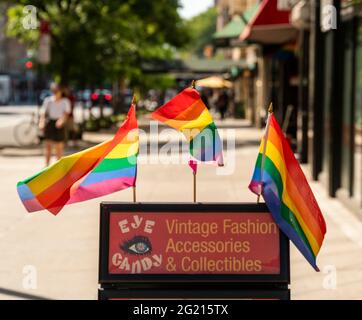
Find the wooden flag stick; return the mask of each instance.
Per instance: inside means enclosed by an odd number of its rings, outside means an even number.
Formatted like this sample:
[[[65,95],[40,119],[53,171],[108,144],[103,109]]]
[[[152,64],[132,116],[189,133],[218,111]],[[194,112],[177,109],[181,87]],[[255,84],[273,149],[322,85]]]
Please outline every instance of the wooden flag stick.
[[[193,202],[196,203],[197,201],[197,175],[196,171],[193,171]],[[192,89],[196,89],[196,81],[194,80],[192,80],[191,87]]]
[[[133,202],[136,203],[136,186],[134,186],[132,187],[133,191]]]
[[[193,202],[196,203],[197,201],[197,185],[196,172],[193,172]]]
[[[264,138],[263,152],[262,156],[261,171],[260,185],[262,186],[263,181],[264,169],[266,154],[266,150],[269,133],[270,119],[273,112],[273,103],[270,103],[270,105],[268,109],[268,117],[265,131]],[[257,202],[259,205],[262,190],[260,190],[260,194],[258,194],[257,198]]]
[[[260,202],[260,199],[261,195],[259,194],[257,197],[257,204],[261,203]]]
[[[133,191],[133,201],[135,204],[137,200],[136,197],[136,185],[135,185],[132,187]],[[133,95],[131,104],[136,106],[136,96],[134,93]]]

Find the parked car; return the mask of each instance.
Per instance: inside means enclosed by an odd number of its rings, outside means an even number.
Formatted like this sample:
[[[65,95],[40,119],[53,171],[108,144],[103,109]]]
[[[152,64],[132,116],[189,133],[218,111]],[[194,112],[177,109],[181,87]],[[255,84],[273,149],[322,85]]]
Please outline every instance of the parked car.
[[[92,91],[89,89],[84,89],[82,90],[78,90],[76,93],[76,100],[84,105],[84,107],[89,108],[92,106],[91,97]]]
[[[103,105],[104,106],[110,106],[113,97],[111,91],[107,89],[97,89],[92,92],[90,97],[92,102],[92,105],[95,106]]]
[[[4,105],[8,104],[10,100],[11,90],[11,81],[10,76],[6,75],[0,75],[0,104]]]

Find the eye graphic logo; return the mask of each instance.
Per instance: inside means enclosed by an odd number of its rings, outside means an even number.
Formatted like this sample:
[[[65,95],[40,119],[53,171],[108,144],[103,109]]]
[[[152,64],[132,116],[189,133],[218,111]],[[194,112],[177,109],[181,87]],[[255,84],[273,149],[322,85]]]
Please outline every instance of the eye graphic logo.
[[[152,249],[152,246],[150,241],[147,237],[141,236],[136,236],[131,239],[123,242],[122,244],[121,242],[120,248],[125,252],[134,255],[145,255],[151,253]]]

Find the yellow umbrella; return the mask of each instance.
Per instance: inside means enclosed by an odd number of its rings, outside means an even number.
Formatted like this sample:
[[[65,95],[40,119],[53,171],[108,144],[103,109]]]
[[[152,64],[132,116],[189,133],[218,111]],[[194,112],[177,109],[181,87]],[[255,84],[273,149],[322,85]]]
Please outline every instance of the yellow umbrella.
[[[231,88],[233,83],[227,80],[226,80],[219,76],[213,76],[209,77],[202,79],[196,81],[196,85],[202,87],[219,89],[217,88]]]

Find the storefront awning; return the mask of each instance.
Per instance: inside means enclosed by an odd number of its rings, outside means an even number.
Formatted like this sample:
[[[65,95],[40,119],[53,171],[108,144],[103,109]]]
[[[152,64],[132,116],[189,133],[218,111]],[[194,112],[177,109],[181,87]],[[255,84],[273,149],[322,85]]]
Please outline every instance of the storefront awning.
[[[231,88],[233,83],[227,80],[226,80],[219,76],[213,76],[205,78],[196,81],[196,85],[201,87],[218,89],[221,88]]]
[[[258,11],[260,4],[256,4],[252,6],[247,10],[240,16],[238,15],[233,17],[233,18],[229,23],[225,25],[223,29],[217,32],[213,35],[213,37],[216,41],[221,40],[227,40],[239,38],[240,35],[244,30],[247,25],[254,16],[257,11]]]
[[[258,11],[248,24],[244,29],[240,36],[240,41],[248,40],[258,42],[264,44],[281,44],[296,39],[297,31],[290,23],[289,16],[290,18],[290,11],[286,10],[278,10],[278,0],[263,0]]]

